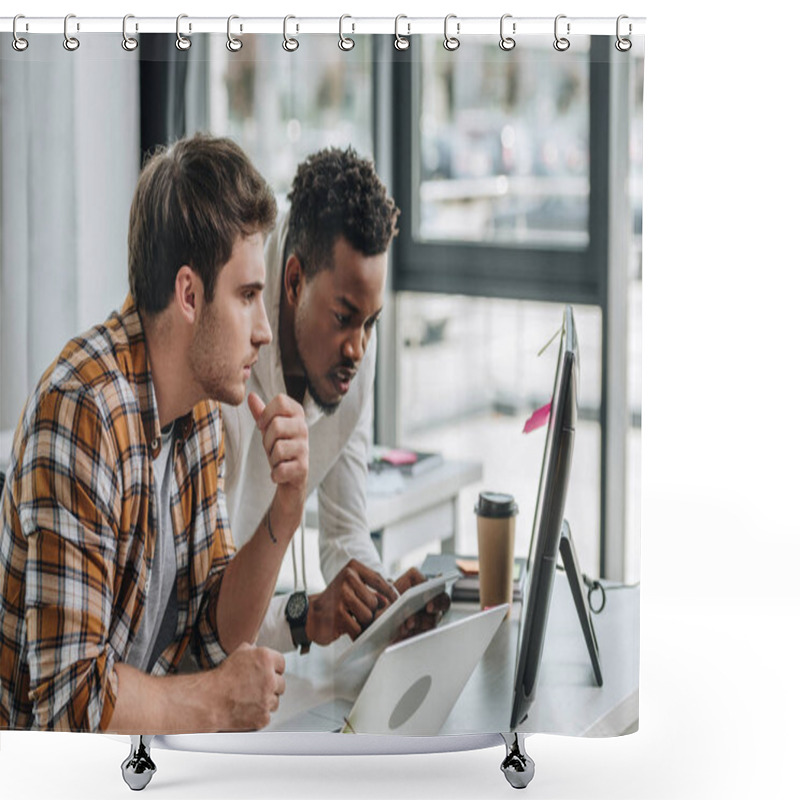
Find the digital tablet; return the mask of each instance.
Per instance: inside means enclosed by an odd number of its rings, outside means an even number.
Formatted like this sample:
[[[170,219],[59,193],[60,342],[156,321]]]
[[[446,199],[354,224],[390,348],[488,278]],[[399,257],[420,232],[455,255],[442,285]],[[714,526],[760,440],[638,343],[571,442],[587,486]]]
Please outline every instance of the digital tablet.
[[[395,639],[402,625],[407,619],[423,609],[428,602],[444,591],[447,583],[461,577],[460,571],[455,570],[422,582],[410,588],[402,594],[363,632],[339,655],[335,665],[336,669],[369,659],[374,661],[387,645]]]

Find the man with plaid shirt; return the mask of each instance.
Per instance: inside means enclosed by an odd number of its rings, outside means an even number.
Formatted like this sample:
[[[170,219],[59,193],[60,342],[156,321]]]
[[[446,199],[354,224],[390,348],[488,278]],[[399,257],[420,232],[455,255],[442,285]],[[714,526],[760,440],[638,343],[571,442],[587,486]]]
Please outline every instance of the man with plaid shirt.
[[[275,584],[282,557],[303,513],[308,469],[307,431],[301,406],[283,394],[266,403],[252,393],[246,401],[260,431],[277,491],[250,541],[235,554],[224,497],[224,451],[219,402],[240,404],[260,347],[273,339],[261,294],[265,283],[264,238],[274,225],[276,209],[271,191],[239,147],[229,140],[197,135],[156,153],[142,170],[131,209],[128,244],[130,297],[105,322],[69,342],[41,378],[26,405],[17,429],[2,504],[0,539],[0,728],[164,733],[257,729],[267,724],[285,687],[283,655],[253,645]],[[189,675],[171,675],[189,647],[204,669]]]

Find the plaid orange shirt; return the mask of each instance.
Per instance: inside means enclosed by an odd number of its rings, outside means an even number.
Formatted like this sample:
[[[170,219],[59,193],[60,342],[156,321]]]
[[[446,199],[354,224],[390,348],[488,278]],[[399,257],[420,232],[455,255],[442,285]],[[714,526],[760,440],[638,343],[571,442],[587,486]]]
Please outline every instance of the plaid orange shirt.
[[[105,323],[72,340],[43,375],[26,406],[17,429],[2,504],[2,531],[0,535],[0,728],[105,731],[113,714],[118,687],[113,665],[124,663],[142,618],[155,542],[156,514],[149,501],[154,492],[153,461],[161,447],[154,387],[140,318],[129,296],[120,313],[112,313]],[[151,674],[162,675],[176,668],[189,644],[203,667],[217,666],[225,657],[216,629],[216,607],[223,573],[234,552],[223,491],[223,440],[219,405],[204,401],[175,424],[174,478],[171,505],[177,561],[178,615],[175,638],[160,657]]]

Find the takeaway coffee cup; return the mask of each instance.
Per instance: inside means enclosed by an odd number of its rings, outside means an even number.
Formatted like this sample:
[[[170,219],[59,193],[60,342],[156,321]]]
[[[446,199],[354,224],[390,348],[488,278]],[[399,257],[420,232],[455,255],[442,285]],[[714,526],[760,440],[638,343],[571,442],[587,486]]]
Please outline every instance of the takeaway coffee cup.
[[[518,508],[512,495],[492,492],[481,492],[475,510],[477,518],[480,604],[483,609],[512,601],[515,522]]]

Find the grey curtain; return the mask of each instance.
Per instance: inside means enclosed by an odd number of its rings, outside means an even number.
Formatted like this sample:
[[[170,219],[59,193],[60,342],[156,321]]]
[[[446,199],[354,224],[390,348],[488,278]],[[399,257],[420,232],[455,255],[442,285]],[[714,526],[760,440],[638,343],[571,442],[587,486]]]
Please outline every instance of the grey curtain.
[[[111,309],[120,306],[127,290],[127,216],[139,168],[139,58],[121,49],[117,34],[84,36],[78,51],[66,52],[59,36],[35,37],[24,54],[4,46],[0,58],[0,140],[2,183],[0,250],[0,430],[12,429],[36,380],[69,338],[103,319]]]

